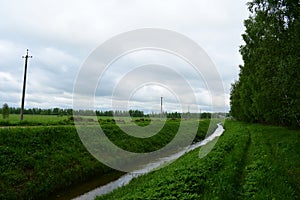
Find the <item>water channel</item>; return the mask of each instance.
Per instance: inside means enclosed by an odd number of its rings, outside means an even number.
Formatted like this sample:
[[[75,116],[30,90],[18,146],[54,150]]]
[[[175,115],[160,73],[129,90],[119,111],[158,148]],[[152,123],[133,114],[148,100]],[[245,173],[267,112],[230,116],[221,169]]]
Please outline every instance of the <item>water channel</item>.
[[[216,130],[209,136],[202,141],[194,144],[179,152],[175,154],[160,159],[154,162],[148,164],[142,168],[138,170],[128,173],[109,183],[101,186],[83,194],[73,199],[74,200],[92,200],[97,196],[103,195],[111,192],[112,191],[129,183],[132,179],[145,174],[149,173],[149,172],[159,168],[169,162],[171,162],[175,160],[185,154],[197,148],[205,145],[216,138],[220,136],[224,131],[222,125],[218,124],[218,126]]]

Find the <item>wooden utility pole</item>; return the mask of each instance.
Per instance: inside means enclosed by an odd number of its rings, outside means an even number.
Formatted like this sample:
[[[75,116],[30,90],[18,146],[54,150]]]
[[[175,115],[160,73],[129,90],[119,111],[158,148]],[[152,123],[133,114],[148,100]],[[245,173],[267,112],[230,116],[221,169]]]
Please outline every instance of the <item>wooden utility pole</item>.
[[[24,108],[25,94],[26,84],[26,80],[27,68],[28,58],[32,58],[33,57],[28,55],[29,51],[28,48],[25,56],[22,56],[22,58],[25,58],[25,63],[24,78],[23,85],[22,98],[21,109],[20,118],[21,122],[23,120]]]
[[[162,106],[163,97],[161,97],[161,115],[163,111]]]
[[[163,97],[161,97],[160,99],[161,103],[160,101],[161,106],[160,113],[160,117],[162,120],[163,114]]]

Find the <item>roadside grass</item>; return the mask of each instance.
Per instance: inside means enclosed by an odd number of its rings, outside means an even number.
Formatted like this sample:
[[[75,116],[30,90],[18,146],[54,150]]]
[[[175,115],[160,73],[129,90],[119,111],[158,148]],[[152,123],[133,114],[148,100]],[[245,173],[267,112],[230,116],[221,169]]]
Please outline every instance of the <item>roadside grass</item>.
[[[60,191],[86,181],[97,176],[112,172],[113,170],[99,162],[89,154],[81,142],[74,126],[42,126],[33,128],[27,127],[9,127],[0,129],[0,199],[44,199]],[[158,148],[170,141],[176,132],[179,121],[168,121],[158,135],[150,137],[145,144],[140,140],[134,140],[123,133],[116,124],[112,123],[103,124],[103,130],[110,138],[113,141],[121,147],[128,148],[133,151],[146,152]],[[199,121],[200,127],[197,134],[197,139],[204,138],[208,128],[209,120]]]
[[[225,132],[219,139],[213,150],[205,158],[199,159],[199,150],[195,150],[185,155],[166,167],[134,179],[130,184],[116,190],[109,194],[97,197],[96,200],[107,199],[229,199],[300,199],[299,193],[300,191],[300,130],[291,130],[281,127],[270,126],[232,121],[225,121]]]

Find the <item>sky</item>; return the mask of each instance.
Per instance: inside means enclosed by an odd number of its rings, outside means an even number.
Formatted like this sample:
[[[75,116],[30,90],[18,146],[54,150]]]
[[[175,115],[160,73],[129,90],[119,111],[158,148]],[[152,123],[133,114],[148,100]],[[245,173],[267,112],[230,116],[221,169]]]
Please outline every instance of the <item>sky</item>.
[[[11,107],[20,107],[24,68],[24,56],[27,48],[33,57],[29,59],[28,65],[25,108],[73,108],[74,84],[82,67],[91,54],[96,49],[104,42],[122,33],[143,28],[149,28],[164,29],[177,32],[187,37],[202,47],[217,68],[223,83],[225,92],[225,111],[229,110],[229,98],[231,83],[238,79],[239,67],[243,62],[238,47],[243,44],[241,35],[245,30],[243,22],[249,15],[245,1],[222,0],[163,0],[113,0],[109,1],[99,0],[76,1],[60,0],[43,1],[33,0],[20,1],[18,0],[0,1],[0,104],[6,103]],[[112,108],[121,110],[132,109],[139,109],[149,112],[160,112],[160,96],[164,101],[164,110],[170,112],[177,111],[181,112],[188,111],[195,112],[212,110],[211,90],[206,89],[205,77],[197,77],[189,65],[177,57],[164,52],[152,50],[140,50],[127,55],[114,62],[99,81],[95,92],[94,105],[89,105],[90,109],[107,110]],[[158,64],[179,70],[179,74],[191,85],[196,96],[196,106],[189,101],[190,97],[175,76],[163,67],[157,68],[151,66],[145,71],[134,70],[139,66],[150,64]],[[176,93],[164,85],[157,82],[148,82],[142,83],[143,77],[160,77],[164,80],[168,80],[176,89]],[[120,88],[117,95],[113,96],[115,107],[112,107],[112,94],[117,85]],[[125,77],[131,70],[135,72]],[[86,84],[90,83],[87,77]],[[140,85],[129,86],[135,83]],[[184,100],[179,100],[182,96]]]

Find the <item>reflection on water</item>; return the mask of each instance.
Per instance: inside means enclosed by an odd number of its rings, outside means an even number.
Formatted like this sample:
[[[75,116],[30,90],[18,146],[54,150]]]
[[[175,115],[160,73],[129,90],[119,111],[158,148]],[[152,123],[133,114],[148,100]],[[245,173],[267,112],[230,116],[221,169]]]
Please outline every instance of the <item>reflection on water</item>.
[[[72,188],[59,192],[56,194],[46,199],[51,200],[68,200],[77,197],[94,189],[101,186],[109,183],[116,180],[121,176],[124,175],[124,172],[114,171],[109,173],[102,175],[104,174],[98,175],[100,176],[95,175],[95,176],[92,180],[88,180],[88,182],[82,183],[82,182],[77,184],[77,185],[72,186]]]

